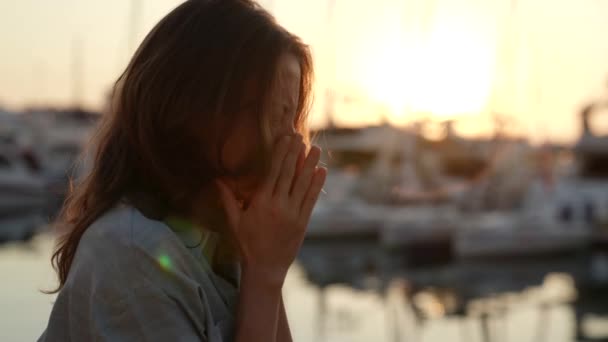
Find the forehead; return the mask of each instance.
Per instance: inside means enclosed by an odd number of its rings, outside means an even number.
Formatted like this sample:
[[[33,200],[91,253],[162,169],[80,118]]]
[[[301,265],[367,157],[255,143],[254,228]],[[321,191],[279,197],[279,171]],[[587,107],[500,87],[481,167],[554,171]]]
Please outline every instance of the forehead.
[[[278,73],[278,77],[287,80],[295,81],[295,80],[299,81],[301,69],[300,71],[300,64],[297,58],[293,54],[289,53],[283,55],[279,58]]]
[[[276,74],[273,78],[271,86],[267,89],[259,87],[258,79],[255,77],[249,78],[246,82],[242,94],[242,98],[239,102],[237,110],[242,111],[248,111],[254,108],[258,105],[260,100],[273,107],[282,106],[286,104],[297,104],[299,97],[301,71],[299,61],[293,54],[286,54],[278,58],[278,63],[275,70]]]
[[[300,81],[301,73],[299,61],[293,54],[286,54],[280,57],[277,72],[277,77],[275,81],[275,94],[279,96],[274,97],[275,100],[280,100],[292,102],[293,105],[297,102],[299,95]]]

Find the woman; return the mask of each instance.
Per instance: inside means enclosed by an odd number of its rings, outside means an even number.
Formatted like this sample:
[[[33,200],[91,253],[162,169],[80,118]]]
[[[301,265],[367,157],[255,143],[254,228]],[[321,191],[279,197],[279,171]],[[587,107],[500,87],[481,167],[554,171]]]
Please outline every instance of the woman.
[[[96,138],[94,164],[88,176],[76,185],[64,206],[60,236],[53,260],[59,279],[59,293],[41,341],[291,341],[291,337],[280,291],[288,268],[295,258],[327,171],[318,167],[320,148],[307,148],[307,111],[310,97],[312,70],[310,53],[300,40],[280,27],[269,14],[250,0],[188,0],[170,13],[150,32],[116,84],[111,112],[105,117]]]

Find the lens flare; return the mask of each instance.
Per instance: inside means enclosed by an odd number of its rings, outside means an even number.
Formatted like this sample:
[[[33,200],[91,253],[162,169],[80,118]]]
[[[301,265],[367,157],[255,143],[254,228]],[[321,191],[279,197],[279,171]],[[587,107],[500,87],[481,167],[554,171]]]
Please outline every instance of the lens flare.
[[[158,256],[157,260],[162,269],[163,269],[166,271],[170,271],[172,268],[172,264],[171,260],[169,256],[165,254],[162,254]]]

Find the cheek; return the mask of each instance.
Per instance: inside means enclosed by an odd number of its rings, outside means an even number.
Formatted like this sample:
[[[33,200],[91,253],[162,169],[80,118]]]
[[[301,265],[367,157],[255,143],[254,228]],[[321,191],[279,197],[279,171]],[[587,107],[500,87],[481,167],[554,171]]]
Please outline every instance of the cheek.
[[[234,172],[241,167],[246,160],[246,158],[250,153],[249,149],[251,145],[246,143],[240,139],[236,138],[234,139],[229,139],[225,146],[223,153],[224,153],[223,158],[225,165],[229,170]]]
[[[250,127],[241,127],[236,128],[226,142],[226,143],[222,152],[223,153],[222,157],[225,165],[231,172],[237,172],[246,166],[246,164],[250,162],[251,157],[255,154],[256,138],[252,128]]]

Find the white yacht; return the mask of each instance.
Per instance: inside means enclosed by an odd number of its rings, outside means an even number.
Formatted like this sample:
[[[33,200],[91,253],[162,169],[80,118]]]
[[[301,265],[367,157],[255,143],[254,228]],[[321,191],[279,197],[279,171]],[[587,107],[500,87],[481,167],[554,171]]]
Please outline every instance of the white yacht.
[[[39,172],[39,166],[26,149],[22,148],[21,144],[28,134],[27,129],[14,114],[6,114],[1,117],[0,132],[0,241],[26,239],[32,236],[44,221],[44,212],[47,201],[45,183]]]

